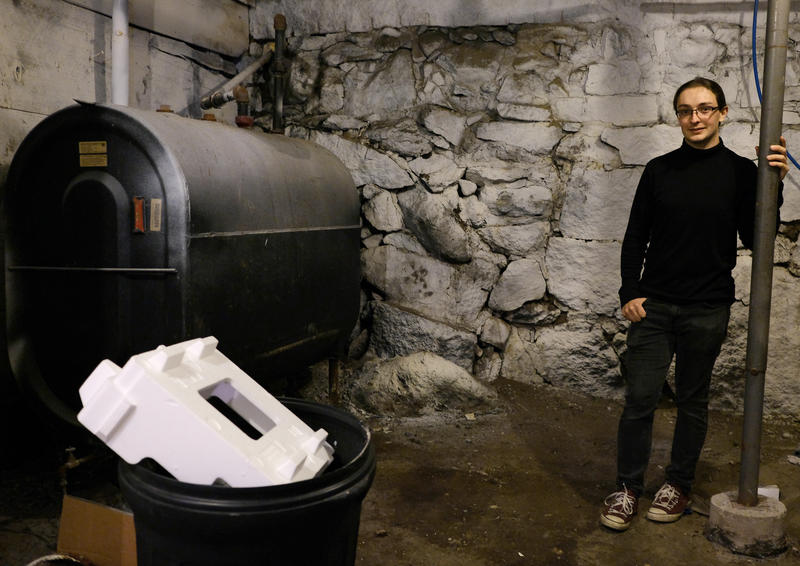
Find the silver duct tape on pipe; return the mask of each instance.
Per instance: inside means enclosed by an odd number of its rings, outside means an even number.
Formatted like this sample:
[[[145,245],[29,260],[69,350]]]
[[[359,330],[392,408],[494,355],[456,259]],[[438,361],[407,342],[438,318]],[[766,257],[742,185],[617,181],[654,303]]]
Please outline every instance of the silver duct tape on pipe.
[[[129,102],[129,27],[128,0],[114,0],[113,4],[112,19],[112,86],[111,99],[113,104],[128,106]]]
[[[766,157],[770,152],[769,146],[779,143],[782,125],[790,0],[770,0],[768,6],[764,80],[764,95],[762,105],[755,222],[746,364],[743,435],[738,504],[755,507],[758,503],[758,485],[761,429],[763,414],[764,383],[767,361],[774,248],[776,224],[779,171],[768,165]]]

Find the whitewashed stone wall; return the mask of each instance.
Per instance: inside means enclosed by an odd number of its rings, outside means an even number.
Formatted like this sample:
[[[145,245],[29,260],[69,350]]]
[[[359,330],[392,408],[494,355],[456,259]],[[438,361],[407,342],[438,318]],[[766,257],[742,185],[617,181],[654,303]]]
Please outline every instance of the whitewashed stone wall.
[[[258,43],[272,37],[272,16],[279,11],[288,15],[292,66],[286,111],[289,135],[307,137],[332,150],[351,169],[363,202],[362,255],[364,306],[350,354],[393,358],[421,351],[436,353],[488,383],[499,377],[569,387],[608,397],[621,396],[626,322],[620,316],[617,296],[620,244],[636,184],[646,161],[679,145],[682,138],[670,104],[676,86],[698,74],[715,78],[724,86],[731,110],[722,134],[727,146],[754,157],[759,113],[749,56],[751,14],[730,2],[631,2],[627,0],[518,2],[353,2],[277,0],[257,3],[251,14],[251,35]],[[793,170],[787,180],[775,264],[775,285],[766,405],[771,412],[797,412],[800,407],[800,334],[800,250],[796,244],[800,223],[800,172]],[[725,407],[741,409],[750,253],[742,249],[736,273],[738,292],[728,340],[715,374],[715,403]],[[792,15],[784,123],[790,148],[800,153],[800,60],[793,46],[800,35],[800,20]],[[270,102],[267,85],[260,85],[265,125],[269,125]]]

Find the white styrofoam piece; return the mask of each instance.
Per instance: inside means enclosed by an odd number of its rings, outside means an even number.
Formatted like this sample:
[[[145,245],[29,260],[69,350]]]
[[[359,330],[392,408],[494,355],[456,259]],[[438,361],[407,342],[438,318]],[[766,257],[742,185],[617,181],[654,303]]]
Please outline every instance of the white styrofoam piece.
[[[767,486],[761,486],[757,488],[757,495],[780,500],[780,491],[779,486],[772,484]]]
[[[78,420],[127,462],[134,465],[146,457],[152,458],[180,481],[209,485],[220,479],[232,487],[250,487],[280,484],[316,477],[331,463],[333,451],[324,428],[315,432],[218,350],[216,337],[206,337],[155,349],[134,356],[121,368],[109,360],[102,361],[78,390],[84,408],[78,413]],[[214,396],[218,404],[223,403],[253,426],[261,436],[254,440],[208,401]]]

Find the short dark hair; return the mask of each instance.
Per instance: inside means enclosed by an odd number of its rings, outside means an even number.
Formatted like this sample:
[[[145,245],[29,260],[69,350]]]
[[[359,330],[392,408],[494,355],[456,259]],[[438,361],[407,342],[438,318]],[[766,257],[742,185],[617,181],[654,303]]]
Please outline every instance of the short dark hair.
[[[677,111],[678,98],[683,91],[689,88],[698,87],[703,87],[709,90],[715,95],[718,107],[723,108],[727,106],[724,92],[721,86],[716,82],[710,79],[702,77],[695,77],[695,78],[685,83],[678,88],[673,99],[673,109]]]

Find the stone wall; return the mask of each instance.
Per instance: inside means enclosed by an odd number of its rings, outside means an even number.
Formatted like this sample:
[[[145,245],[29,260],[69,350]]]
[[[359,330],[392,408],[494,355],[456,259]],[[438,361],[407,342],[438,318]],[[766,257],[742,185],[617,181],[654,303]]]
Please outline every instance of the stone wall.
[[[273,13],[284,12],[289,20],[291,75],[286,103],[287,133],[308,138],[330,149],[349,167],[362,197],[363,312],[351,345],[352,358],[398,359],[420,351],[432,352],[489,383],[498,377],[568,387],[607,397],[621,396],[626,322],[620,315],[617,295],[620,246],[633,193],[645,162],[681,144],[681,135],[670,104],[676,86],[697,75],[712,76],[724,86],[731,111],[721,134],[728,147],[754,158],[759,114],[750,61],[750,18],[738,2],[511,2],[502,13],[478,9],[486,3],[470,3],[473,16],[464,19],[451,3],[396,2],[388,13],[371,2],[356,2],[355,10],[333,10],[337,2],[259,2],[251,12],[251,36],[259,43],[270,38]],[[797,412],[800,407],[800,336],[800,250],[797,245],[800,214],[799,171],[793,170],[787,179],[775,260],[775,279],[766,398],[767,412]],[[749,251],[741,250],[736,275],[738,292],[727,342],[714,374],[714,404],[728,408],[741,409],[750,263]],[[800,36],[800,21],[792,16],[784,123],[790,148],[800,153],[800,79],[795,42]],[[270,125],[270,100],[268,84],[255,85],[265,127]],[[763,28],[759,35],[759,51],[763,57]]]

